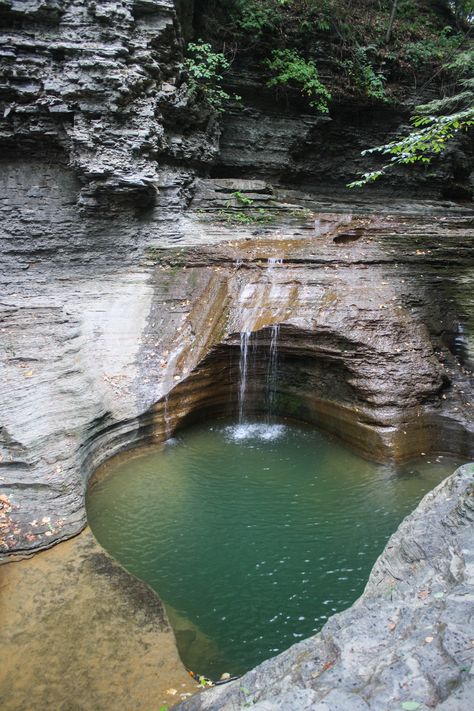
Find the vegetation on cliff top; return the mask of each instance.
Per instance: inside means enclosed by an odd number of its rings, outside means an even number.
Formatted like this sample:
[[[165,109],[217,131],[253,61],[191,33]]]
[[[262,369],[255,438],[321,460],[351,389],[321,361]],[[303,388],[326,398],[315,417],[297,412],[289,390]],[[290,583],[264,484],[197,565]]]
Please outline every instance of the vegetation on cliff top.
[[[458,91],[416,107],[417,114],[412,117],[413,130],[400,139],[363,151],[361,155],[374,154],[387,156],[389,160],[375,170],[366,172],[358,179],[349,184],[349,187],[361,187],[376,180],[384,175],[397,165],[407,165],[419,162],[428,163],[436,156],[444,152],[448,146],[450,140],[460,132],[469,130],[474,124],[474,49],[470,47],[456,55],[448,66],[454,77],[453,85]]]
[[[413,129],[409,135],[363,152],[382,156],[386,162],[363,175],[350,186],[360,186],[375,180],[396,165],[430,161],[433,156],[443,152],[449,139],[472,126],[474,113],[474,52],[471,48],[469,35],[474,17],[474,0],[321,0],[201,0],[198,29],[205,38],[209,64],[217,56],[214,87],[201,93],[219,111],[231,97],[222,88],[226,73],[233,66],[255,75],[268,90],[275,89],[277,94],[321,114],[330,112],[332,103],[353,97],[356,102],[412,105],[414,110]],[[417,108],[420,98],[431,94],[439,98]],[[189,65],[191,80],[196,81],[193,64]],[[196,51],[197,44],[191,44],[190,51]],[[213,83],[212,77],[201,81]]]
[[[325,112],[331,97],[336,100],[341,95],[385,102],[396,100],[414,89],[418,91],[435,78],[444,93],[449,92],[453,77],[449,65],[462,49],[465,41],[474,0],[356,0],[239,0],[202,0],[197,31],[230,61],[237,59],[239,66],[260,74],[269,87],[301,93],[313,109]]]

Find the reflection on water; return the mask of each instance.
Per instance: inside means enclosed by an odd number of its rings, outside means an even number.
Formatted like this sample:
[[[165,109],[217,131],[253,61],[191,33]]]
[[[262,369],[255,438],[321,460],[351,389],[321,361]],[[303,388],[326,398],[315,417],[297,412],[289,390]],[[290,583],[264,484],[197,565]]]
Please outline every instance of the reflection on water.
[[[103,480],[91,487],[87,501],[89,521],[96,537],[125,567],[156,589],[168,608],[184,663],[197,672],[218,678],[222,672],[240,673],[320,629],[330,615],[349,606],[362,592],[373,564],[403,517],[412,511],[422,496],[456,468],[457,462],[440,457],[423,457],[405,467],[367,463],[323,433],[290,424],[251,423],[231,426],[218,423],[185,431],[161,452],[147,453],[116,465]]]

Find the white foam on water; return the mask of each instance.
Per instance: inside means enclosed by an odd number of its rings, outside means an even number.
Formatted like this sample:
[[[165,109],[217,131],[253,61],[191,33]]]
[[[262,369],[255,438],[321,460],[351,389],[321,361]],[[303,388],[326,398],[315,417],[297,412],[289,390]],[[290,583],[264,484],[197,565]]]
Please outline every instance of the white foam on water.
[[[286,428],[284,425],[278,424],[256,423],[244,423],[226,427],[224,430],[227,436],[232,440],[237,442],[246,440],[255,439],[263,441],[273,441],[279,439],[285,434]]]

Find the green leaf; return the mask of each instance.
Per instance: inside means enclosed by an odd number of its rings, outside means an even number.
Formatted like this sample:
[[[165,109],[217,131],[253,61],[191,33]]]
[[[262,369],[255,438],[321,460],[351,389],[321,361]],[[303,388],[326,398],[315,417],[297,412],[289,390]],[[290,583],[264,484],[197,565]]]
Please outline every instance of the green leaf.
[[[421,707],[421,703],[414,701],[406,701],[402,703],[402,709],[404,709],[404,711],[415,711]]]

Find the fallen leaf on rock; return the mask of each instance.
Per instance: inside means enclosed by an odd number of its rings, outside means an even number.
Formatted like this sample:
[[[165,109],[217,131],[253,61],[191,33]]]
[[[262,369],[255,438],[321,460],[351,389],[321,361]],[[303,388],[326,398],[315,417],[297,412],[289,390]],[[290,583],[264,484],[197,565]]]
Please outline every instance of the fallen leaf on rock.
[[[433,636],[428,636],[425,638],[425,642],[428,644],[432,642],[434,638]]]
[[[333,661],[330,661],[323,665],[322,671],[325,671],[329,669],[335,664],[335,660],[331,660]]]
[[[429,590],[420,590],[419,592],[418,590],[417,596],[419,599],[424,600],[429,596]]]
[[[392,622],[388,624],[388,628],[391,632],[392,631],[396,628],[396,623]]]

